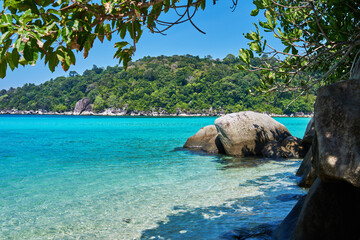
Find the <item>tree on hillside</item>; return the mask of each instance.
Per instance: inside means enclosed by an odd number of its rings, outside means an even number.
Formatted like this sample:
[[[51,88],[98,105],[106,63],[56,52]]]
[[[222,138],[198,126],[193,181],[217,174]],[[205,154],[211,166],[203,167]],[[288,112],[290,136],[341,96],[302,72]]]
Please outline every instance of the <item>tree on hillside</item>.
[[[240,49],[240,56],[244,64],[239,66],[240,69],[262,72],[261,84],[256,90],[267,93],[271,92],[298,91],[302,94],[317,84],[326,84],[347,78],[357,78],[360,54],[360,2],[351,0],[297,0],[293,1],[287,0],[252,0],[256,7],[251,13],[252,17],[263,13],[266,19],[255,24],[255,32],[246,33],[245,37],[250,40],[248,49]],[[284,49],[278,49],[271,44],[262,36],[263,31],[272,33],[274,37],[282,43]],[[257,66],[251,64],[255,53],[261,56],[267,55],[263,59],[262,64]],[[298,82],[299,75],[307,76]]]
[[[106,39],[110,41],[113,35],[118,35],[125,41],[115,42],[116,51],[114,57],[122,61],[125,67],[130,60],[136,48],[136,44],[139,40],[144,29],[148,29],[152,32],[161,34],[172,26],[188,21],[200,31],[193,22],[192,18],[199,9],[205,9],[206,0],[188,0],[184,1],[174,0],[103,0],[99,1],[79,0],[3,0],[0,22],[0,77],[4,79],[8,66],[12,71],[20,65],[34,65],[39,58],[43,58],[52,72],[59,63],[65,71],[76,62],[74,51],[82,51],[84,58],[86,58],[96,38],[102,42]],[[176,13],[176,19],[170,22],[158,19],[160,15],[171,10]]]

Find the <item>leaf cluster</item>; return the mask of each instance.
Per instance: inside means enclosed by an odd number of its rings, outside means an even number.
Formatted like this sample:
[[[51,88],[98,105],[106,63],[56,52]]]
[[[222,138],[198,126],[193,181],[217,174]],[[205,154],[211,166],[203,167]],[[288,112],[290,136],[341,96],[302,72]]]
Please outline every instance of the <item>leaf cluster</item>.
[[[136,45],[145,29],[155,32],[161,33],[175,24],[189,21],[195,26],[191,19],[198,9],[205,9],[205,0],[188,0],[184,2],[176,0],[103,0],[99,1],[77,0],[3,0],[0,15],[0,78],[5,78],[8,67],[13,70],[21,65],[34,65],[39,59],[43,59],[52,72],[59,64],[66,71],[76,63],[75,52],[83,52],[83,57],[87,57],[96,39],[103,43],[105,39],[109,41],[115,36],[120,36],[121,40],[114,44],[116,49],[114,57],[126,67],[136,49]],[[170,10],[176,11],[177,17],[172,23],[159,20],[160,15]]]
[[[262,73],[261,85],[257,90],[266,93],[276,91],[298,91],[304,93],[316,85],[330,83],[344,79],[354,77],[353,69],[360,52],[360,26],[358,22],[360,15],[360,2],[350,0],[321,0],[317,1],[309,0],[300,1],[278,0],[253,0],[255,8],[250,15],[260,17],[259,23],[254,23],[255,31],[248,32],[245,36],[249,41],[249,47],[240,50],[239,55],[243,62],[238,68]],[[271,33],[273,37],[282,43],[282,49],[274,47],[264,37],[267,33]],[[259,66],[253,66],[250,61],[255,55],[266,56]]]

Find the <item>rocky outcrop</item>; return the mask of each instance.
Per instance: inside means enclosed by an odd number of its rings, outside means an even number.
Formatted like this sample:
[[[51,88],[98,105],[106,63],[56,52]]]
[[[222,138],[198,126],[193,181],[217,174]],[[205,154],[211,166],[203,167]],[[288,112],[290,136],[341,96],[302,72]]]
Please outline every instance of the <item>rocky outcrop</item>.
[[[317,154],[317,143],[315,129],[315,122],[313,117],[309,122],[306,129],[302,142],[304,152],[307,152],[296,174],[297,177],[301,177],[298,183],[298,186],[307,188],[311,187],[311,186],[317,177],[313,165],[314,156],[318,155]]]
[[[251,156],[262,155],[262,150],[267,142],[274,140],[280,141],[291,135],[285,126],[268,116],[264,114],[248,111],[243,112],[234,113],[223,116],[215,120],[215,125],[217,129],[219,138],[224,147],[226,154],[238,156]]]
[[[360,213],[360,134],[360,80],[348,80],[350,81],[339,82],[319,89],[315,106],[314,126],[315,131],[314,138],[312,142],[312,154],[303,164],[299,171],[305,173],[310,170],[317,178],[311,186],[298,217],[295,228],[291,235],[291,239],[307,240],[318,239],[360,239],[356,218]],[[290,239],[288,238],[278,237],[277,239]],[[312,168],[309,166],[312,161]]]
[[[360,80],[350,80],[333,84],[319,89],[316,103],[315,104],[315,127],[318,143],[318,159],[314,163],[317,174],[322,180],[344,180],[360,188],[360,103]]]
[[[349,240],[354,239],[360,239],[360,235],[358,225],[357,218],[360,214],[360,189],[344,181],[332,182],[325,182],[318,178],[310,189],[300,213],[291,239],[301,240],[336,239],[345,239]]]
[[[215,154],[220,153],[224,153],[224,150],[220,141],[218,138],[218,134],[215,125],[210,125],[200,129],[196,134],[187,139],[187,140],[183,147],[188,149],[195,150],[199,150]]]
[[[75,106],[74,111],[73,110],[74,115],[79,115],[83,112],[86,111],[90,111],[92,110],[92,106],[90,104],[90,99],[88,98],[83,98],[77,102]]]
[[[300,180],[298,182],[298,186],[308,188],[313,184],[317,176],[314,168],[312,165],[314,157],[315,151],[317,151],[316,146],[312,146],[314,147],[314,151],[312,147],[311,146],[308,152],[305,156],[296,174],[297,177],[300,177]]]
[[[267,158],[277,159],[282,158],[300,158],[304,157],[304,153],[303,149],[302,140],[299,138],[292,136],[290,136],[281,141],[272,140],[266,144],[265,145],[262,151],[263,156]]]
[[[291,235],[292,235],[296,225],[305,200],[306,196],[302,196],[294,207],[284,220],[282,222],[275,230],[273,234],[273,238],[276,239],[286,240],[291,239]]]
[[[315,123],[314,118],[310,118],[312,119],[310,120],[305,131],[305,133],[302,139],[302,142],[304,149],[305,152],[309,152],[307,151],[309,150],[315,135]]]

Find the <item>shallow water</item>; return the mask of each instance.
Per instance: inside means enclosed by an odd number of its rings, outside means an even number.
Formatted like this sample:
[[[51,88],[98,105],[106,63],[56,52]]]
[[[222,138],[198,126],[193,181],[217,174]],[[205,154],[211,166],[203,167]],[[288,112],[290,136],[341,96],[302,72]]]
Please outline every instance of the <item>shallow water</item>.
[[[229,238],[229,232],[242,227],[251,228],[263,223],[275,222],[283,219],[297,201],[292,194],[304,194],[295,184],[294,174],[300,164],[299,160],[277,161],[270,161],[262,159],[241,159],[223,156],[211,156],[177,149],[185,143],[187,138],[197,132],[200,127],[214,123],[215,117],[166,118],[104,117],[46,116],[8,116],[2,115],[0,122],[0,239],[210,239]],[[293,135],[301,137],[310,118],[276,118],[286,125]]]

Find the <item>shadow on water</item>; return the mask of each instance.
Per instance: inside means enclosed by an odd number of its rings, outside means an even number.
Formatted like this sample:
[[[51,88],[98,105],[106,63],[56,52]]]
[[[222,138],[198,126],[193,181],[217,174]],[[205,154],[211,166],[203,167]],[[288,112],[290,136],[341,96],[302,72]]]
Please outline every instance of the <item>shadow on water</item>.
[[[265,158],[255,157],[238,157],[222,155],[219,155],[217,160],[214,160],[219,163],[220,163],[222,167],[221,166],[220,170],[224,170],[232,168],[237,168],[252,167],[256,167],[262,164],[268,163],[270,160]]]
[[[285,188],[281,183],[277,184],[273,184],[274,179],[280,179],[291,180],[292,173],[279,175],[279,174],[262,177],[245,183],[246,186],[253,186],[258,188],[261,193],[255,196],[233,199],[226,201],[222,205],[216,206],[194,208],[183,206],[178,206],[173,208],[174,213],[167,216],[167,220],[157,222],[157,227],[145,230],[142,233],[141,239],[202,239],[206,240],[217,239],[227,240],[232,239],[271,239],[273,230],[289,212],[299,197],[303,194],[296,185],[287,185]],[[295,191],[302,194],[293,194]]]
[[[282,159],[277,159],[277,160],[261,157],[242,157],[230,156],[222,154],[214,154],[208,153],[202,150],[191,149],[187,149],[182,147],[178,147],[171,151],[175,152],[178,151],[182,151],[186,153],[191,155],[208,156],[212,156],[216,159],[213,161],[220,163],[221,165],[220,170],[224,170],[234,168],[255,167],[267,163],[271,161],[274,162],[278,162],[280,165],[282,161],[287,161]],[[295,161],[293,165],[299,165]]]

